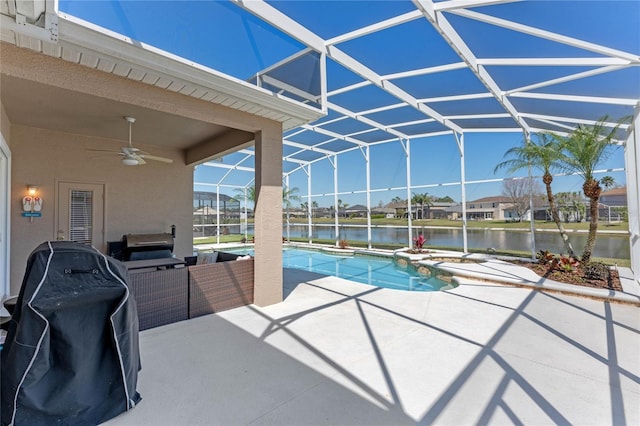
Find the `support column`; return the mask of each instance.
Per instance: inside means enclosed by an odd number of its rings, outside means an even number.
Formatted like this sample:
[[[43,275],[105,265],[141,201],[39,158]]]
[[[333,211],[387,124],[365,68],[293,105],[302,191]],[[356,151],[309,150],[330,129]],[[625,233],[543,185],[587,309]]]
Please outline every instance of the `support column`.
[[[247,242],[248,236],[248,213],[247,206],[248,200],[247,187],[245,187],[244,190],[244,238],[245,242]]]
[[[308,241],[310,245],[312,242],[312,211],[311,188],[312,184],[311,175],[311,163],[307,163],[307,208],[308,230]]]
[[[282,235],[282,131],[279,125],[274,125],[263,129],[255,134],[255,205],[254,217],[255,241],[254,303],[259,306],[270,305],[283,300]]]
[[[290,176],[288,173],[285,178],[286,192],[286,238],[287,242],[290,242],[290,201],[289,197],[290,193],[289,194],[290,188]]]
[[[412,217],[411,194],[411,165],[410,144],[410,140],[406,140],[406,145],[401,139],[400,142],[405,152],[406,160],[406,178],[407,200],[407,212],[408,216],[407,220],[408,238],[408,247],[411,248],[413,247],[412,224]]]
[[[454,133],[455,138],[458,145],[460,155],[461,177],[461,191],[462,213],[463,235],[463,252],[466,253],[468,252],[467,232],[467,220],[466,197],[466,180],[465,176],[464,139],[464,134]]]
[[[216,186],[216,243],[220,245],[220,186],[218,183]]]
[[[366,196],[367,218],[367,245],[368,249],[372,249],[371,214],[370,188],[370,150],[368,144],[363,152],[361,147],[360,149],[365,159],[366,171]]]
[[[339,213],[338,208],[338,159],[337,154],[333,156],[333,162],[329,156],[328,159],[331,163],[333,167],[334,201],[334,222],[335,242],[335,246],[338,247],[339,245],[339,221],[338,217]]]
[[[533,193],[533,185],[532,168],[530,163],[528,169],[528,178],[529,196],[530,218],[530,233],[531,255],[531,259],[536,260],[535,230],[534,210]],[[524,137],[527,144],[530,143],[530,136],[529,132],[525,130],[524,132]]]
[[[640,285],[640,198],[638,194],[640,190],[640,112],[636,111],[633,123],[633,127],[626,141],[625,148],[625,164],[627,187],[627,205],[629,229],[630,252],[631,266],[636,282]]]

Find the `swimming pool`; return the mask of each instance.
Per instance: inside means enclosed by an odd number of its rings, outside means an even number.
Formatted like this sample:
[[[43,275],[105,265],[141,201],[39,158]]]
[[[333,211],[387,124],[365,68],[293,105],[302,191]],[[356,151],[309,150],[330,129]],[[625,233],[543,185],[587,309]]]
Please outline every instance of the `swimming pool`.
[[[283,253],[283,267],[297,269],[335,276],[374,286],[409,291],[436,291],[453,288],[452,284],[434,277],[426,277],[419,274],[412,268],[402,267],[395,264],[392,259],[366,255],[346,256],[336,255],[314,250],[308,250],[297,248],[284,248]],[[223,251],[253,255],[253,249],[233,249]]]

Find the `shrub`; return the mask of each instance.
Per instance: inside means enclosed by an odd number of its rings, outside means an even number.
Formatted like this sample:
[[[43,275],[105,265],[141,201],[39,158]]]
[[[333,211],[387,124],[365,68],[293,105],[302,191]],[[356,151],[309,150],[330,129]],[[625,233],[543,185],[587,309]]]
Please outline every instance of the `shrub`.
[[[413,238],[413,241],[416,249],[422,249],[427,240],[421,232],[417,238]]]
[[[547,265],[553,261],[555,257],[552,253],[547,250],[540,250],[536,257],[537,258],[539,263],[543,265]]]
[[[576,259],[572,257],[568,256],[561,256],[554,259],[554,267],[559,270],[566,272],[575,272],[576,268],[580,265],[580,262]]]
[[[584,268],[584,275],[586,279],[593,280],[608,280],[609,274],[609,269],[607,265],[603,263],[599,262],[589,262]]]

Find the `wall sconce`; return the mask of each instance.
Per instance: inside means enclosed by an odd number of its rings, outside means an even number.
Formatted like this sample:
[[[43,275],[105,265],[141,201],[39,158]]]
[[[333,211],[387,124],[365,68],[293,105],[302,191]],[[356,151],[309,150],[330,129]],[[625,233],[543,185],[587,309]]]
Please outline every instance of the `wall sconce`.
[[[33,217],[41,217],[42,202],[43,202],[42,198],[38,194],[38,187],[34,185],[28,185],[27,190],[27,194],[22,200],[23,213],[22,214],[23,217],[29,217],[31,222]]]

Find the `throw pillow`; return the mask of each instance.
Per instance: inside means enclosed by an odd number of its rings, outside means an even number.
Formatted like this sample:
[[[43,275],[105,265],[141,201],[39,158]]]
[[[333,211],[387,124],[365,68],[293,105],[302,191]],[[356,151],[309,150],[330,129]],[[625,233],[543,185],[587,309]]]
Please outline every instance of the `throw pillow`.
[[[196,264],[199,265],[216,263],[218,255],[218,252],[213,251],[215,252],[209,253],[198,253],[197,260]]]

